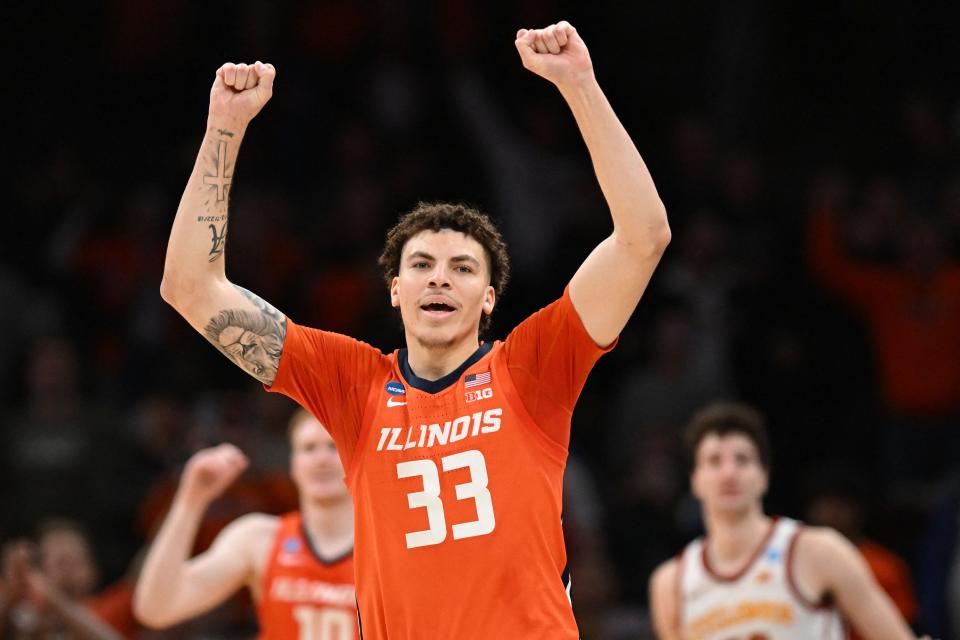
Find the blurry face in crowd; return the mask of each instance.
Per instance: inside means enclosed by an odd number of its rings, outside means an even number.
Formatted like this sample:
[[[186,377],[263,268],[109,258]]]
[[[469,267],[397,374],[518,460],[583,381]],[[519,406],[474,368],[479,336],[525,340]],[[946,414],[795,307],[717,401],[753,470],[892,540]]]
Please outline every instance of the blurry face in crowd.
[[[398,275],[393,281],[391,288],[391,304],[400,309],[406,335],[421,345],[432,349],[453,347],[465,341],[478,339],[479,326],[482,313],[492,313],[496,294],[490,283],[490,272],[483,246],[476,240],[460,232],[446,229],[438,232],[422,231],[408,240],[402,251]]]
[[[768,474],[761,464],[757,448],[747,436],[739,433],[731,433],[721,436],[712,432],[702,439],[696,451],[695,465],[691,478],[691,483],[694,493],[707,511],[715,512],[738,513],[760,508],[760,502],[768,487]]]
[[[44,534],[39,543],[41,570],[48,579],[71,598],[81,598],[92,592],[98,579],[90,547],[84,536],[76,531],[68,529],[55,529]]]
[[[333,439],[317,419],[311,415],[298,412],[291,436],[291,475],[303,501],[323,503],[336,502],[349,498],[344,478],[345,472]]]

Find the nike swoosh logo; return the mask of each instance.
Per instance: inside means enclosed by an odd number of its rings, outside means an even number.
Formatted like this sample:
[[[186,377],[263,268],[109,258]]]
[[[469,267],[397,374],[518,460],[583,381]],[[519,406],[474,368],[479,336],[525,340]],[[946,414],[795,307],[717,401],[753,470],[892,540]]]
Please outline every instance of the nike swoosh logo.
[[[396,401],[391,397],[389,397],[387,401],[387,407],[390,408],[399,406],[403,406],[407,404],[406,402]]]

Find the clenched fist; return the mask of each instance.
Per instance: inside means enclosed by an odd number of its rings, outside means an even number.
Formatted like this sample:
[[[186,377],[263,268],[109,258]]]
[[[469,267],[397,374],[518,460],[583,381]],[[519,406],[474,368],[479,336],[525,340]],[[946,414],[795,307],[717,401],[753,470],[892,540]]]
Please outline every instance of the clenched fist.
[[[210,97],[209,113],[210,117],[225,119],[246,126],[257,114],[272,96],[274,79],[277,73],[273,65],[258,61],[251,65],[243,64],[226,63],[217,70]]]
[[[548,80],[560,88],[574,85],[593,78],[592,63],[586,46],[574,27],[564,20],[545,28],[532,30],[522,29],[518,31],[515,43],[525,68]]]
[[[35,565],[36,550],[33,544],[25,540],[18,539],[7,543],[2,548],[2,575],[0,575],[4,595],[9,602],[15,602],[28,595],[29,591],[27,580],[27,575]]]
[[[223,493],[228,486],[247,468],[249,462],[246,456],[233,444],[222,444],[215,447],[200,450],[189,459],[183,471],[177,497],[194,507],[204,508]]]

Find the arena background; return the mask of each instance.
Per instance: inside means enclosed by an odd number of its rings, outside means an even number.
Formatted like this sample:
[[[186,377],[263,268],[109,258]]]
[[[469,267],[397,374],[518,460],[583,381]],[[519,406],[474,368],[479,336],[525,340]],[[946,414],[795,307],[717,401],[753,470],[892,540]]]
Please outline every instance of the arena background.
[[[516,271],[488,337],[500,337],[529,313],[555,298],[589,250],[610,230],[609,218],[575,125],[556,89],[522,69],[512,42],[516,29],[568,19],[586,40],[601,84],[651,169],[670,217],[674,240],[618,347],[596,367],[575,413],[565,514],[576,606],[585,638],[645,637],[646,578],[700,529],[689,495],[679,433],[693,411],[714,398],[739,399],[755,404],[769,419],[775,451],[769,510],[838,526],[861,542],[875,541],[904,560],[915,594],[914,627],[949,639],[950,597],[958,597],[960,506],[960,287],[948,284],[960,275],[960,4],[779,1],[568,3],[549,0],[307,3],[116,0],[102,3],[33,3],[4,10],[5,227],[0,239],[1,541],[32,535],[48,517],[74,517],[91,534],[104,588],[122,579],[163,512],[183,460],[200,445],[230,440],[251,453],[254,469],[212,512],[204,534],[246,510],[288,508],[284,423],[292,407],[228,364],[158,297],[167,234],[201,139],[212,75],[223,61],[269,61],[279,69],[273,99],[249,127],[234,178],[227,274],[302,323],[348,333],[389,351],[403,338],[374,262],[387,226],[419,200],[465,200],[491,211],[504,227]],[[232,610],[192,629],[195,637],[244,637],[250,629],[246,615]]]

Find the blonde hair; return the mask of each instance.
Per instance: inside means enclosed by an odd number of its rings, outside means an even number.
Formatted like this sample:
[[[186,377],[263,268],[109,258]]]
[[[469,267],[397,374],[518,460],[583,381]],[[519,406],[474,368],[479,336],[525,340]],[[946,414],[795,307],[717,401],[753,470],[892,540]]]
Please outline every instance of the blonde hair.
[[[303,407],[298,406],[291,416],[288,422],[287,433],[288,442],[292,447],[293,441],[293,437],[296,430],[304,421],[310,419],[320,421],[313,414]]]

